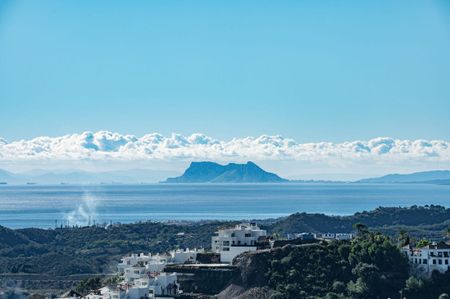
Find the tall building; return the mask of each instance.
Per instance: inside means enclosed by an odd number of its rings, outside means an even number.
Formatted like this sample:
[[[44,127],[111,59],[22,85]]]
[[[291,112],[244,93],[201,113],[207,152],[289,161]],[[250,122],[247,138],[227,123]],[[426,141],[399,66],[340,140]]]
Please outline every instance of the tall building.
[[[220,261],[224,263],[231,263],[234,257],[244,252],[252,251],[256,251],[257,247],[257,241],[262,237],[268,236],[267,235],[266,231],[261,229],[254,223],[244,223],[237,225],[233,228],[222,229],[216,232],[212,238],[212,244],[211,246],[213,251],[220,254]]]

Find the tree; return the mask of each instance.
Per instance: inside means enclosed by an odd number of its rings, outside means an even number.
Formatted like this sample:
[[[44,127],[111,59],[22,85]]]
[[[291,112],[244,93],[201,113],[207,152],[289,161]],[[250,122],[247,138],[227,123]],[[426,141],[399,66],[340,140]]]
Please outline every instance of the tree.
[[[405,285],[404,291],[409,294],[411,294],[418,293],[424,286],[424,282],[420,279],[417,278],[413,276],[411,276],[406,280]]]
[[[355,223],[353,227],[355,228],[358,234],[358,235],[362,235],[368,232],[368,228],[365,224],[361,223]]]
[[[427,246],[431,244],[428,240],[424,239],[422,239],[418,241],[416,245],[416,247],[421,248]]]
[[[82,294],[86,294],[93,290],[100,288],[102,286],[101,279],[98,277],[92,277],[83,280],[79,282],[75,289],[78,292]]]
[[[405,230],[401,229],[399,233],[399,246],[402,247],[407,245],[410,244],[410,238],[408,234]]]

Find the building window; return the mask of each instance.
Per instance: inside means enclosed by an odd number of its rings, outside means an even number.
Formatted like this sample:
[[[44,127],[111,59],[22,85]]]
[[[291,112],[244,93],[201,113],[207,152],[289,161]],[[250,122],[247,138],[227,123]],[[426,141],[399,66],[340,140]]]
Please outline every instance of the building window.
[[[423,259],[423,264],[427,264],[427,259]]]
[[[223,241],[223,246],[229,246],[230,245],[230,241]]]
[[[223,251],[229,251],[231,249],[229,247],[225,247],[224,246]]]
[[[445,265],[448,265],[448,259],[445,260]]]
[[[436,259],[433,259],[433,263],[435,266],[436,263]]]
[[[245,236],[246,237],[251,237],[251,234],[250,233],[246,233]]]
[[[438,264],[442,264],[442,260],[440,258],[438,261]]]

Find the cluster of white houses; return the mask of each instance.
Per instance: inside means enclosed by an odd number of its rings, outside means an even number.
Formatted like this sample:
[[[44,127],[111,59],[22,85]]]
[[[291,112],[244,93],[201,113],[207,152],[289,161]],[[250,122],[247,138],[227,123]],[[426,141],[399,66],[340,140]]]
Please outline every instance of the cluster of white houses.
[[[196,264],[196,266],[200,266],[204,265],[198,261],[197,256],[204,253],[204,249],[187,249],[183,250],[176,250],[161,254],[133,254],[123,257],[117,266],[119,281],[112,285],[106,286],[94,291],[83,297],[86,299],[126,299],[157,298],[162,297],[167,298],[182,293],[176,272],[166,272],[166,269],[170,269],[174,265]],[[231,263],[235,257],[242,253],[250,251],[256,251],[260,242],[268,241],[267,232],[259,227],[254,223],[242,223],[231,228],[220,229],[212,236],[211,245],[212,252],[220,257],[220,264],[213,264],[217,266],[224,266]],[[325,234],[317,235],[309,233],[287,235],[288,239],[294,238],[303,240],[307,240],[319,238],[324,239],[350,239],[354,236],[350,234]],[[68,292],[71,295],[60,298],[81,298],[77,294]]]
[[[450,269],[450,245],[443,243],[433,243],[423,247],[418,248],[414,248],[409,245],[402,248],[402,252],[406,255],[409,261],[414,267],[420,275],[428,276],[435,270],[443,273]]]
[[[203,249],[183,250],[175,250],[165,254],[133,254],[123,257],[117,267],[120,280],[116,285],[106,286],[90,293],[84,298],[89,299],[130,299],[168,297],[177,295],[180,291],[179,285],[177,282],[177,274],[164,272],[164,268],[168,265],[175,264],[196,263],[196,258],[198,253],[204,253]]]
[[[89,299],[114,299],[169,298],[178,294],[182,293],[177,278],[177,272],[165,272],[165,268],[170,265],[193,264],[198,263],[197,256],[200,253],[204,253],[204,249],[186,249],[184,250],[174,250],[167,253],[159,254],[144,254],[146,253],[133,254],[123,257],[117,266],[119,278],[119,280],[116,284],[105,286],[86,295],[82,298]],[[231,263],[234,257],[244,252],[257,250],[256,242],[261,238],[267,237],[267,231],[260,229],[255,223],[242,223],[233,228],[219,230],[212,238],[212,251],[220,256],[220,262],[226,264]],[[68,295],[60,298],[80,298],[80,296],[74,292],[67,292]]]

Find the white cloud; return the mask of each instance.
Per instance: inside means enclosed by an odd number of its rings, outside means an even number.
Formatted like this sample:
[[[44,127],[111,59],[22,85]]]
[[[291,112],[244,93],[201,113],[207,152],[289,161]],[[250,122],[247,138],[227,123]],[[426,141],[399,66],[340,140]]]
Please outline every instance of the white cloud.
[[[344,161],[398,162],[405,161],[428,162],[450,162],[450,142],[439,140],[401,140],[384,137],[377,138],[365,141],[349,141],[341,143],[322,142],[314,143],[299,143],[291,139],[278,136],[263,135],[258,137],[235,138],[229,141],[219,140],[200,134],[194,134],[187,136],[176,134],[167,137],[157,133],[148,134],[141,137],[126,135],[104,131],[100,131],[54,137],[38,137],[33,139],[8,142],[0,138],[0,161],[25,161],[48,160],[75,161],[73,160],[104,161],[112,160],[123,161],[150,160],[210,160],[223,161],[258,160],[270,161],[289,160],[314,162],[319,161],[334,164]]]

